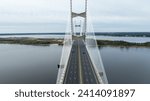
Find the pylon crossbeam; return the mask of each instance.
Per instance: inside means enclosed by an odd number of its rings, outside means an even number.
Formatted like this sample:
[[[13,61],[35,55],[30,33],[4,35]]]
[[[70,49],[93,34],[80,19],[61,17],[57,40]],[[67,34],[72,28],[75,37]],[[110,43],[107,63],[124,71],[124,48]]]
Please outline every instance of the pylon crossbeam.
[[[76,13],[72,12],[72,18],[77,17],[81,17],[86,18],[86,12],[78,13]]]

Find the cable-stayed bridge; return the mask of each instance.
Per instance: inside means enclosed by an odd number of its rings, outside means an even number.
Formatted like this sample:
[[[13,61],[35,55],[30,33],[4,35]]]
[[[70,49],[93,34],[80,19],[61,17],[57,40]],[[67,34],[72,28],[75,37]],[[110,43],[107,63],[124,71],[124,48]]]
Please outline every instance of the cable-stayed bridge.
[[[99,51],[95,37],[94,31],[92,25],[90,21],[90,18],[88,10],[87,0],[85,0],[85,10],[82,12],[77,13],[73,11],[73,2],[74,1],[70,0],[70,12],[69,17],[70,15],[67,31],[64,40],[64,42],[61,59],[59,66],[59,69],[57,79],[57,84],[103,84],[108,83],[107,79],[103,65]]]

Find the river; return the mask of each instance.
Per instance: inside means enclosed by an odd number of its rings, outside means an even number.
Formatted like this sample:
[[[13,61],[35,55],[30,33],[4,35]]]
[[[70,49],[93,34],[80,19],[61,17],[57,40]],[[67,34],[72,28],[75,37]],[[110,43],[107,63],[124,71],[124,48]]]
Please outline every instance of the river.
[[[56,45],[55,44],[47,46],[38,46],[28,45],[6,44],[0,44],[0,83],[7,84],[5,83],[11,84],[9,83],[26,84],[55,84],[56,82],[57,75],[58,71],[57,64],[59,64],[60,58],[61,56],[62,46]],[[134,48],[112,47],[108,46],[110,47],[99,47],[99,48],[103,62],[109,83],[112,84],[134,84],[138,83],[142,84],[143,83],[145,84],[150,83],[150,61],[149,63],[150,57],[150,48]]]

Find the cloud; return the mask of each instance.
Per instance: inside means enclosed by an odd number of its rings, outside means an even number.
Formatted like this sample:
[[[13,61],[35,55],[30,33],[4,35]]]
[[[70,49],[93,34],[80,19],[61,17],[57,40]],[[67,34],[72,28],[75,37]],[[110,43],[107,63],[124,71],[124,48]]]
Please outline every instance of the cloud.
[[[3,28],[7,29],[7,26],[18,26],[22,25],[23,27],[20,31],[24,31],[23,28],[25,28],[26,23],[28,23],[28,25],[33,23],[34,25],[33,31],[38,31],[39,27],[38,26],[36,30],[35,24],[38,24],[37,25],[42,23],[43,27],[45,23],[46,28],[50,28],[46,30],[49,31],[56,29],[54,30],[59,31],[64,31],[65,30],[61,28],[63,27],[64,28],[66,24],[68,19],[70,3],[69,0],[0,0],[0,27],[1,25],[0,32],[1,32]],[[103,31],[101,30],[112,31],[118,31],[118,27],[122,27],[121,28],[120,30],[125,31],[133,31],[137,28],[141,31],[148,31],[146,26],[150,26],[150,5],[149,7],[150,1],[148,0],[88,0],[88,9],[90,12],[89,16],[91,16],[93,23],[94,26],[96,26],[94,29],[97,31]],[[75,12],[79,12],[83,10],[84,10],[84,0],[73,0],[74,6],[73,4],[73,9]],[[15,27],[17,31],[18,30],[19,30],[19,27]],[[51,27],[46,27],[49,25]],[[31,29],[33,28],[30,25]],[[52,30],[51,26],[53,26]],[[59,29],[61,26],[60,30]]]

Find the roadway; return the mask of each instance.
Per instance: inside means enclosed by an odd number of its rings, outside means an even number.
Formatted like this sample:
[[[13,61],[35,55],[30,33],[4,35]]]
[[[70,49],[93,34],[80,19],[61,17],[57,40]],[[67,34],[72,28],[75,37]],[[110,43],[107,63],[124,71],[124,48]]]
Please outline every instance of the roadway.
[[[74,40],[71,51],[68,62],[66,72],[63,83],[66,84],[95,84],[99,83],[98,79],[97,77],[92,63],[87,50],[83,40],[81,39],[77,39],[75,40]]]

